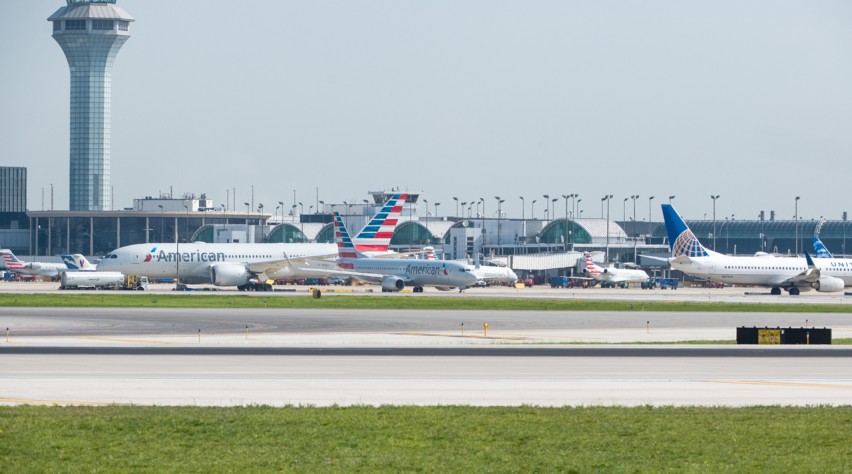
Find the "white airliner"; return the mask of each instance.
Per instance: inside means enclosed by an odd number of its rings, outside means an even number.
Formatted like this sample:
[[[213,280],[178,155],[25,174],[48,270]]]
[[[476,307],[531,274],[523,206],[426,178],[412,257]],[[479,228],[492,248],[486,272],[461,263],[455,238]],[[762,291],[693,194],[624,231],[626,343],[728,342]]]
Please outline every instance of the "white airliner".
[[[314,270],[319,273],[350,277],[363,281],[381,285],[382,291],[389,292],[401,291],[405,286],[412,286],[414,292],[422,292],[424,286],[432,286],[442,290],[448,290],[457,288],[461,291],[476,284],[477,278],[462,264],[454,262],[437,260],[370,258],[356,249],[339,214],[334,212],[335,233],[339,257],[337,261],[338,271]]]
[[[506,266],[498,265],[492,262],[486,261],[481,261],[473,265],[467,265],[468,270],[476,277],[479,285],[504,284],[511,285],[518,281],[518,277],[512,269]]]
[[[648,274],[642,270],[632,269],[626,269],[611,267],[603,268],[594,263],[590,254],[585,255],[586,266],[582,273],[589,275],[595,280],[601,282],[601,287],[610,287],[619,286],[623,288],[627,287],[629,283],[639,283],[650,280]]]
[[[318,269],[335,270],[338,253],[336,244],[304,243],[263,243],[251,244],[229,243],[225,244],[185,243],[178,246],[173,243],[149,243],[132,245],[116,249],[101,260],[98,265],[98,271],[116,271],[132,275],[141,275],[150,278],[177,278],[179,260],[180,282],[193,284],[206,283],[218,286],[236,286],[241,290],[268,290],[272,287],[266,281],[282,278],[317,276],[312,270]],[[407,194],[396,194],[384,205],[359,234],[359,244],[364,251],[374,255],[392,254],[388,246]],[[311,271],[300,272],[292,261],[302,261],[311,261]]]
[[[18,259],[10,249],[1,249],[0,253],[5,264],[6,270],[15,271],[27,275],[45,276],[52,277],[56,276],[60,273],[69,270],[65,263],[33,262],[25,262]]]
[[[727,256],[707,249],[702,245],[671,205],[662,203],[662,208],[671,254],[669,261],[672,268],[694,276],[718,282],[734,284],[769,287],[774,295],[780,294],[783,289],[794,295],[813,289],[820,292],[836,292],[843,291],[844,287],[852,285],[852,259],[824,258],[813,260],[806,253],[806,258],[794,257],[777,257],[762,252],[750,257]]]

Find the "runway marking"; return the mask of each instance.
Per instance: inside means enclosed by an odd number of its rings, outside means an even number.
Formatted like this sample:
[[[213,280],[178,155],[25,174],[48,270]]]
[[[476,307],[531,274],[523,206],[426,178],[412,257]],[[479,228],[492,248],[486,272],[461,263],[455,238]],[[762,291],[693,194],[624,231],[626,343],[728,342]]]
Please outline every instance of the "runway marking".
[[[114,405],[116,404],[105,402],[70,401],[54,400],[19,399],[13,398],[0,398],[0,403],[14,403],[27,404],[50,405],[74,405],[97,406],[103,406]]]
[[[89,340],[110,341],[121,342],[144,343],[156,344],[169,345],[182,345],[187,343],[185,342],[180,342],[160,341],[154,340],[132,339],[115,338],[105,337],[88,336],[86,337],[82,337],[79,339]]]
[[[716,383],[738,384],[753,385],[785,386],[796,387],[827,388],[852,389],[852,385],[851,385],[816,383],[792,382],[753,381],[722,380],[710,380],[705,382]]]

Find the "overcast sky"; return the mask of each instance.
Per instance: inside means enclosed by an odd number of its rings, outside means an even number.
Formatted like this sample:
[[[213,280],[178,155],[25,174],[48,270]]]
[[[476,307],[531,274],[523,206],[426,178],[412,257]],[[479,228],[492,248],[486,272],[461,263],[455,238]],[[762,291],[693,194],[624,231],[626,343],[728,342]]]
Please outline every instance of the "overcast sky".
[[[165,191],[205,193],[224,204],[227,189],[236,188],[239,209],[255,186],[255,201],[272,210],[279,200],[291,206],[294,191],[306,210],[317,200],[336,202],[368,199],[367,191],[399,187],[440,203],[440,215],[455,214],[455,202],[486,197],[489,215],[496,210],[494,195],[503,197],[508,215],[521,217],[521,195],[543,217],[543,195],[580,194],[583,217],[599,217],[602,195],[614,194],[610,215],[621,220],[624,198],[638,193],[637,217],[648,219],[648,196],[654,195],[653,220],[661,220],[658,203],[675,194],[674,204],[685,217],[699,219],[712,209],[710,194],[719,194],[717,217],[755,218],[760,210],[776,210],[780,218],[792,218],[796,194],[801,216],[839,218],[842,210],[852,211],[848,182],[852,172],[852,3],[845,1],[514,1],[322,1],[255,0],[250,2],[119,0],[118,5],[135,17],[130,38],[116,58],[112,84],[112,175],[116,208],[132,206],[132,199]],[[41,209],[41,189],[54,185],[56,209],[68,209],[69,70],[46,18],[64,4],[62,0],[5,0],[0,26],[0,164],[29,167],[29,209]]]

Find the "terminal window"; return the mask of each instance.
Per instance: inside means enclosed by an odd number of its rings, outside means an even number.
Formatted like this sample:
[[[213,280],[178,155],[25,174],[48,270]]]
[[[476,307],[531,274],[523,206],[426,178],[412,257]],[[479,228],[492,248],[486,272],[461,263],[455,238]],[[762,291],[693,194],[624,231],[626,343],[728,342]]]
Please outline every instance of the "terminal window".
[[[121,31],[128,31],[129,26],[129,22],[125,21],[119,21],[118,24],[118,29]]]

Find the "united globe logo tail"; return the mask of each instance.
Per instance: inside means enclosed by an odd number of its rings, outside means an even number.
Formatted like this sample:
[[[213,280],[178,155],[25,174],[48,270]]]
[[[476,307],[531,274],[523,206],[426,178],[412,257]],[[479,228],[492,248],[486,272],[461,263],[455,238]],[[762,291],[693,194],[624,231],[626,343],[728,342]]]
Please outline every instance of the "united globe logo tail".
[[[669,245],[672,257],[682,256],[695,257],[704,257],[709,255],[707,251],[679,215],[670,204],[662,204],[662,208]]]

